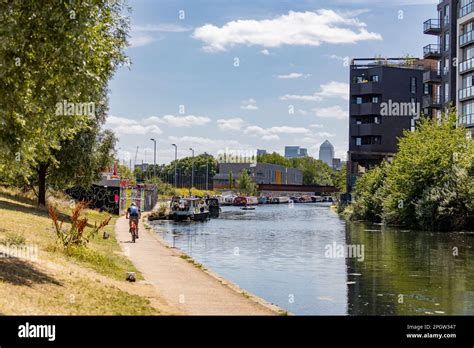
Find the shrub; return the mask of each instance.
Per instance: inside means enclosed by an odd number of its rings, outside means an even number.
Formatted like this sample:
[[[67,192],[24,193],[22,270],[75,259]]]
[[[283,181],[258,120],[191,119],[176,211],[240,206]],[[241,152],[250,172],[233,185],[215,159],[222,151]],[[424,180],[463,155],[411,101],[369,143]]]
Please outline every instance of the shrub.
[[[68,249],[72,246],[85,246],[89,243],[90,239],[95,237],[111,220],[111,215],[105,219],[98,225],[95,223],[93,228],[86,230],[88,219],[85,217],[81,217],[81,213],[87,206],[86,202],[82,201],[75,205],[70,217],[70,221],[71,225],[69,230],[63,228],[64,219],[59,224],[59,219],[55,208],[51,204],[49,207],[49,214],[53,222],[53,226],[55,230],[58,240],[65,249]]]

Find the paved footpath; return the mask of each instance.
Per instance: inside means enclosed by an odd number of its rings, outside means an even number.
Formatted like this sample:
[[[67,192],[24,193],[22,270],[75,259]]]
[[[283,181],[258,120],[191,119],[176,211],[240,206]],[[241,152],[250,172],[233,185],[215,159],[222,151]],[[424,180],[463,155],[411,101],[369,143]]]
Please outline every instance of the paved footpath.
[[[202,270],[181,257],[183,253],[176,249],[170,248],[167,243],[151,230],[146,230],[140,220],[139,232],[139,238],[136,243],[132,243],[128,229],[128,220],[122,217],[117,220],[115,228],[117,239],[125,253],[131,260],[147,281],[153,285],[161,297],[171,305],[176,307],[183,315],[274,315],[278,313],[279,308],[269,304],[257,297],[241,294],[243,290],[214,274]]]

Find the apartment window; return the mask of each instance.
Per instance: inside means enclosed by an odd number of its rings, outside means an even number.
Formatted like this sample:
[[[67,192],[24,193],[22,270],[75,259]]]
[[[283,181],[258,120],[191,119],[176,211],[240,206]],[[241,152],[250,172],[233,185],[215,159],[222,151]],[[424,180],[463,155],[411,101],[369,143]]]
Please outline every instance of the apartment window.
[[[470,101],[462,103],[462,114],[465,115],[469,115],[474,114],[474,101]]]
[[[379,97],[377,96],[373,96],[372,99],[372,103],[379,103]]]
[[[411,93],[416,93],[416,77],[411,77],[410,80],[410,89]]]
[[[445,83],[444,88],[444,102],[446,103],[449,99],[449,83]]]
[[[356,137],[355,141],[356,139],[356,146],[361,146],[362,144],[362,138],[360,137]]]
[[[361,118],[357,118],[356,121],[356,125],[361,125],[362,123],[362,119]]]
[[[429,84],[425,83],[423,87],[424,89],[424,93],[425,95],[429,95],[430,93],[430,88]]]
[[[474,85],[473,83],[474,77],[474,73],[471,73],[468,75],[463,76],[462,81],[462,88],[466,88],[470,87]]]
[[[379,82],[379,77],[378,75],[374,75],[372,76],[371,77],[371,81],[374,82]]]
[[[446,5],[444,9],[444,14],[445,12],[444,19],[444,25],[449,25],[449,9],[450,9],[449,5]]]
[[[359,76],[355,77],[355,82],[358,83],[364,83],[368,82],[368,79],[364,76]]]
[[[464,55],[463,56],[464,60],[466,60],[470,59],[474,57],[474,47],[472,46],[469,47],[463,50]]]
[[[445,46],[445,50],[449,50],[450,44],[450,35],[448,31],[446,33],[445,31],[444,42]]]
[[[443,73],[444,75],[448,74],[449,70],[450,62],[449,58],[446,58],[444,64],[444,68]]]
[[[356,97],[356,104],[362,104],[363,102],[362,97]]]

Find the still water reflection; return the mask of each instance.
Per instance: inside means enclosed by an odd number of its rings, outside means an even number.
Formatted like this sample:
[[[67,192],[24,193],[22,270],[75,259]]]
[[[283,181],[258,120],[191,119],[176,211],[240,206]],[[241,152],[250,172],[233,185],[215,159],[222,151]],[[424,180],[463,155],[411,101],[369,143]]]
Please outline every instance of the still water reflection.
[[[435,233],[401,230],[374,225],[346,223],[332,209],[306,204],[295,204],[292,209],[287,205],[259,205],[255,211],[243,211],[236,207],[224,207],[220,217],[205,223],[181,223],[163,222],[155,225],[155,230],[165,239],[191,256],[206,267],[237,284],[241,287],[295,314],[348,315],[391,314],[395,315],[428,314],[474,314],[474,233]],[[335,252],[331,256],[328,251],[340,251],[347,245],[354,245],[364,251],[363,260],[358,253],[352,257]]]

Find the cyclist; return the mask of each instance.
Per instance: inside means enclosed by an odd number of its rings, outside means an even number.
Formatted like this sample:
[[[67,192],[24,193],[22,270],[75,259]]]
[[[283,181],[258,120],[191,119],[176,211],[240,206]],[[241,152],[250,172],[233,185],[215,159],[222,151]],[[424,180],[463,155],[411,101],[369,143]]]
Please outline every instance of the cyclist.
[[[136,237],[138,240],[138,228],[139,220],[141,217],[141,213],[135,202],[132,202],[126,213],[126,219],[129,219],[129,232],[131,232],[131,225],[132,221],[135,221],[136,225]]]

